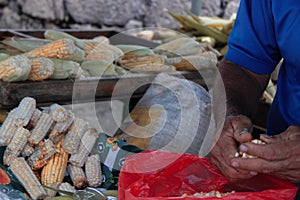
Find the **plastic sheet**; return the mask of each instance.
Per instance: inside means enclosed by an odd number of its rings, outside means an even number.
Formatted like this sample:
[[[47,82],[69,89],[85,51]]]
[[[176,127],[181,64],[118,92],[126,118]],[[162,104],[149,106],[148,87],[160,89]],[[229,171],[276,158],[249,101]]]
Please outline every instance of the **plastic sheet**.
[[[215,196],[213,197],[194,197],[195,192],[209,192],[213,190],[221,192],[230,192],[234,190],[235,192],[222,197],[222,199],[231,200],[245,199],[252,200],[269,200],[274,199],[289,200],[294,199],[298,188],[294,184],[263,174],[258,175],[253,178],[239,182],[231,183],[218,171],[212,167],[209,158],[204,158],[193,155],[176,153],[161,151],[149,151],[129,156],[126,160],[121,170],[119,181],[119,200],[174,200],[221,199]],[[184,193],[189,195],[183,198]]]

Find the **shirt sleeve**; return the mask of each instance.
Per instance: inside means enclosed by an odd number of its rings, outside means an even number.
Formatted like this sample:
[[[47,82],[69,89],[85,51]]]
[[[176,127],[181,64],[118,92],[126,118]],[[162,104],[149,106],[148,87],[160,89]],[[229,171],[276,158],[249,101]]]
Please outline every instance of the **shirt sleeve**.
[[[253,72],[260,74],[270,74],[275,68],[281,58],[280,52],[276,40],[276,35],[274,27],[274,22],[272,14],[272,0],[241,0],[240,6],[237,15],[234,26],[229,38],[228,43],[229,48],[225,58],[226,58],[234,63],[243,67]]]

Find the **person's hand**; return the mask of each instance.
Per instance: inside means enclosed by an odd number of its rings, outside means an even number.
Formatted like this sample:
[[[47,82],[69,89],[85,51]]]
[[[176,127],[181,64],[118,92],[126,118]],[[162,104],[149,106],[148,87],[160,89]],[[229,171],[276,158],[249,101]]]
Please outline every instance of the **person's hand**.
[[[240,150],[248,154],[253,155],[259,157],[257,158],[246,159],[240,158],[236,158],[231,161],[231,166],[236,168],[238,170],[249,170],[256,171],[260,173],[266,173],[277,177],[283,179],[293,182],[300,182],[300,126],[290,126],[287,130],[280,134],[272,137],[265,136],[263,135],[259,138],[267,144],[254,144],[249,142],[245,143],[240,146]]]
[[[250,119],[245,116],[240,115],[238,116],[231,116],[226,118],[222,132],[217,142],[210,153],[212,162],[215,167],[220,170],[229,181],[236,181],[242,179],[246,179],[258,174],[254,171],[251,171],[239,168],[236,168],[231,165],[231,161],[234,157],[235,153],[238,151],[238,147],[240,143],[244,143],[249,141],[253,138],[250,133],[252,128],[252,123]]]

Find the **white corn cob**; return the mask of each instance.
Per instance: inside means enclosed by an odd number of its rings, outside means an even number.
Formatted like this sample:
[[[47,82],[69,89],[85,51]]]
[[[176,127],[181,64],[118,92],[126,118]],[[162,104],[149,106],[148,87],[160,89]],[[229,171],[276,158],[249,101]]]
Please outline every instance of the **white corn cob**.
[[[59,189],[60,190],[70,192],[75,194],[76,193],[76,189],[71,184],[67,182],[64,182],[60,184]],[[58,193],[62,196],[64,196],[66,195],[60,192]]]
[[[33,200],[45,198],[46,192],[40,183],[28,164],[26,162],[24,158],[20,157],[15,159],[11,162],[10,169],[16,177],[21,183],[24,187],[30,196]]]
[[[43,144],[39,145],[39,146],[28,159],[27,161],[33,170],[35,170],[39,169],[43,167],[47,164],[47,160],[51,157],[56,153],[58,152],[58,150],[55,146],[51,140],[46,140]]]
[[[28,80],[37,81],[41,81],[49,78],[53,75],[54,71],[54,65],[53,61],[47,58],[36,57],[31,59],[30,60],[31,66],[31,70],[29,75]]]
[[[17,55],[9,58],[5,60],[0,62],[0,80],[7,82],[25,81],[27,79],[31,69],[31,67],[29,59],[21,55]]]
[[[27,142],[28,136],[29,138],[30,133],[28,130],[23,128],[24,127],[19,127],[16,131],[15,135],[14,136],[4,152],[3,161],[5,165],[10,165],[10,162],[20,154]]]
[[[100,158],[99,154],[95,154],[88,157],[86,162],[85,165],[85,171],[88,183],[89,186],[94,187],[99,187],[102,183],[102,175]]]
[[[83,167],[84,164],[89,154],[93,148],[96,141],[99,136],[96,129],[90,128],[84,134],[81,140],[80,145],[78,151],[74,154],[72,154],[69,160],[70,163],[76,166]]]
[[[28,157],[32,155],[32,154],[35,150],[32,146],[31,147],[29,143],[27,143],[24,147],[21,153],[22,157]]]
[[[16,110],[17,109],[14,109],[10,111],[1,128],[0,129],[0,146],[7,146],[10,142],[14,135],[17,129],[17,126],[15,125],[15,121],[14,117],[13,117]]]
[[[52,130],[52,131],[49,136],[49,139],[53,141],[54,145],[55,144],[60,141],[63,136],[64,138],[64,134],[68,131],[72,124],[75,118],[74,114],[70,111],[68,111],[68,115],[66,120],[63,122],[57,122]]]
[[[68,172],[69,173],[72,180],[73,184],[75,187],[76,188],[81,189],[85,187],[86,187],[87,183],[86,177],[82,168],[69,164],[67,168]]]
[[[49,115],[51,116],[54,121],[59,122],[63,122],[67,119],[68,113],[68,111],[63,107],[57,104],[52,104],[49,108]]]
[[[66,136],[63,144],[62,147],[64,150],[71,154],[73,154],[77,152],[81,139],[83,136],[88,127],[88,123],[81,119],[75,119],[70,131],[68,132]]]
[[[26,97],[22,99],[16,110],[14,114],[15,122],[16,126],[21,126],[25,127],[29,122],[35,110],[36,106],[36,101],[34,98],[28,97]]]
[[[28,130],[32,130],[36,125],[42,114],[42,113],[39,109],[35,109],[31,118],[28,125],[27,124],[27,128]]]
[[[50,115],[46,113],[42,113],[42,114],[35,127],[32,131],[32,133],[28,141],[32,146],[37,146],[40,141],[42,141],[49,131],[52,126],[54,122]]]

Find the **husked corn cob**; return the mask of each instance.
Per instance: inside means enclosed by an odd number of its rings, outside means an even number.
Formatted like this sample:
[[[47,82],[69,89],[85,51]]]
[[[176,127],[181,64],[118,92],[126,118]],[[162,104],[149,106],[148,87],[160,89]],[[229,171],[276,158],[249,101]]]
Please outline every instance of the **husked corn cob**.
[[[49,108],[49,114],[55,122],[64,122],[67,118],[68,115],[68,111],[63,107],[57,104],[52,104]]]
[[[99,136],[99,135],[96,129],[90,128],[84,133],[84,134],[81,140],[80,145],[78,151],[74,154],[72,154],[69,160],[69,162],[73,165],[81,167],[83,167],[84,164],[89,154],[93,148],[96,141]]]
[[[88,127],[88,123],[81,119],[75,119],[70,131],[66,134],[66,137],[63,144],[62,143],[62,148],[69,153],[72,154],[76,153],[78,150],[79,145],[82,137]]]
[[[67,131],[68,131],[72,124],[75,118],[74,113],[73,115],[72,111],[67,111],[68,114],[66,120],[63,122],[57,122],[54,127],[52,131],[49,136],[49,139],[53,141],[54,144],[58,143]]]
[[[30,57],[38,57],[55,58],[64,60],[66,59],[70,59],[73,55],[76,50],[76,47],[73,41],[69,39],[60,39],[35,49],[31,51],[24,54],[25,56]]]
[[[70,192],[75,194],[76,193],[76,189],[71,184],[67,182],[64,182],[60,184],[59,189],[60,190]],[[64,196],[66,195],[60,192],[59,193],[60,196]]]
[[[31,146],[30,146],[28,142],[24,147],[22,151],[21,152],[22,157],[28,157],[32,155],[32,153],[36,150]]]
[[[27,161],[33,170],[37,170],[43,167],[47,164],[47,160],[56,153],[58,152],[58,150],[55,146],[51,140],[46,140],[46,141],[39,145],[39,146],[28,159]]]
[[[85,165],[85,171],[87,179],[88,185],[92,187],[99,187],[102,183],[102,175],[100,158],[99,154],[95,154],[88,157],[86,162]]]
[[[34,58],[30,59],[31,69],[28,79],[28,80],[37,81],[41,81],[49,78],[53,75],[54,71],[54,65],[53,61],[47,58],[43,58],[39,57],[40,58]]]
[[[45,197],[46,193],[46,192],[40,183],[28,164],[26,162],[24,158],[20,157],[15,159],[11,162],[10,169],[16,177],[24,187],[30,196],[33,200],[39,199],[43,199]]]
[[[32,133],[28,141],[32,146],[36,146],[38,145],[40,141],[42,141],[49,131],[52,126],[54,122],[50,115],[46,113],[42,113],[42,114],[36,125],[32,131]]]
[[[59,152],[55,153],[48,161],[46,165],[46,166],[43,167],[41,175],[41,180],[42,184],[47,186],[52,187],[57,189],[58,187],[62,182],[66,172],[67,166],[68,157],[68,153],[66,151],[65,152],[61,146],[63,142],[63,138],[56,146]],[[56,192],[52,192],[54,190],[46,189],[48,197],[55,196]]]
[[[10,162],[14,159],[20,154],[27,142],[27,140],[30,134],[30,132],[22,127],[18,127],[14,136],[9,144],[6,149],[3,156],[3,161],[5,165],[10,165]]]
[[[36,106],[36,101],[34,98],[28,97],[26,97],[22,99],[20,103],[16,109],[15,114],[14,112],[15,125],[17,126],[21,126],[25,127],[29,122],[35,110]]]
[[[87,183],[86,177],[82,168],[75,166],[71,165],[73,164],[68,164],[67,171],[68,169],[68,173],[69,173],[72,180],[73,184],[77,189],[81,189],[85,187],[86,187]]]
[[[42,113],[39,109],[35,109],[31,118],[28,125],[27,124],[27,128],[28,130],[32,130],[36,125],[42,114]]]
[[[24,56],[20,55],[18,55],[9,58],[5,60],[0,62],[0,80],[2,80],[8,82],[20,81],[24,81],[28,78],[31,68],[30,62],[28,58]]]
[[[11,110],[5,120],[1,128],[0,129],[0,146],[7,146],[10,142],[14,135],[17,129],[17,126],[15,124],[14,114],[16,110],[16,108],[12,110]]]
[[[134,58],[128,59],[124,59],[119,62],[122,65],[120,66],[125,66],[130,68],[134,68],[143,65],[156,65],[156,64],[160,65],[164,65],[165,63],[165,56],[158,55],[154,55],[152,56],[142,56]]]

